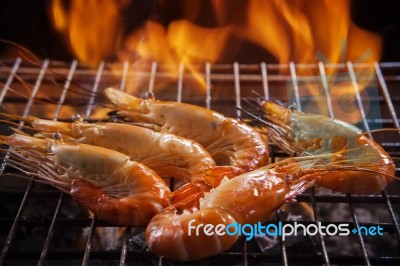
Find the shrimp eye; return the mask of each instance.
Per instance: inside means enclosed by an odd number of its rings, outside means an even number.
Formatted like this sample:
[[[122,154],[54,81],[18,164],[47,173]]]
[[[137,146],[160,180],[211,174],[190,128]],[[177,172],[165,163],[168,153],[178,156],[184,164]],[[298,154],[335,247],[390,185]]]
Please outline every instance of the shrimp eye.
[[[53,133],[53,138],[56,140],[61,140],[62,138],[62,134],[60,132],[57,132]]]
[[[295,104],[297,103],[295,103],[291,104],[289,107],[288,105],[289,110],[293,112],[293,111],[297,111],[298,109],[297,105]]]
[[[155,99],[155,96],[153,92],[148,91],[148,92],[145,93],[144,98],[147,99]]]
[[[290,183],[293,182],[294,178],[295,177],[291,174],[286,174],[285,176],[285,180]]]
[[[75,114],[72,116],[72,120],[75,122],[81,121],[82,119],[80,115],[79,114]]]

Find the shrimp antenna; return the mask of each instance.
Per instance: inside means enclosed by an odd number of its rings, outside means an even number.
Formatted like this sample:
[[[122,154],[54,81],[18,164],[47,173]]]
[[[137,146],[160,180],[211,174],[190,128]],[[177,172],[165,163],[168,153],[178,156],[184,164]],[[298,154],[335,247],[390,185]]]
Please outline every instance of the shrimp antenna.
[[[259,111],[263,110],[260,108],[259,99],[251,97],[247,97],[242,99],[252,107],[258,111]],[[257,92],[252,91],[255,93]]]
[[[251,117],[273,129],[278,133],[282,132],[281,131],[276,125],[264,119],[259,116],[255,115],[252,113],[240,107],[237,107],[237,109],[243,112]]]
[[[271,101],[276,103],[281,106],[285,106],[285,104],[283,104],[283,102],[277,99],[273,99],[271,100],[267,99],[258,92],[253,90],[251,91],[256,97],[257,95],[257,98],[253,100],[257,101],[258,104],[260,104],[260,101]]]
[[[287,139],[289,135],[285,130],[285,128],[281,127],[280,127],[274,123],[267,120],[246,110],[239,107],[236,108],[254,119],[260,122],[268,127],[268,129],[272,129],[277,134],[272,134],[269,136],[273,139],[279,138],[283,141],[280,142],[282,143],[281,148],[287,152],[290,153],[295,154],[298,149],[295,146],[291,145],[291,141]]]
[[[29,117],[24,117],[16,115],[9,114],[3,113],[0,112],[0,116],[7,117],[5,118],[11,119],[9,120],[5,119],[0,119],[0,122],[3,123],[7,124],[20,128],[22,128],[30,130],[38,130],[34,128],[33,127],[25,125],[26,124],[22,125],[21,123],[22,122],[30,124],[34,119],[33,117],[27,116]],[[11,120],[16,120],[21,122],[17,122],[11,121]],[[16,131],[14,128],[13,131]]]
[[[1,39],[0,38],[0,42],[11,45],[18,48],[19,49],[18,53],[21,57],[22,58],[28,62],[34,64],[38,64],[40,61],[38,57],[28,49],[25,47],[15,42],[9,40]]]
[[[251,91],[253,95],[254,94],[256,97],[257,95],[258,100],[265,100],[265,97],[264,97],[258,92],[254,90]]]
[[[48,71],[52,73],[55,77],[49,79],[56,87],[63,88],[55,79],[59,79],[70,82],[79,89],[69,89],[69,91],[80,96],[84,96],[89,97],[93,96],[99,99],[104,99],[103,95],[99,92],[95,92],[88,91],[85,87],[74,81],[65,77],[57,72],[49,68]],[[18,48],[18,53],[21,58],[27,62],[35,66],[40,67],[41,59],[32,52],[27,48],[15,42],[3,39],[0,39],[0,42],[13,46]],[[23,84],[25,83],[19,76],[15,77]],[[49,102],[53,102],[51,99],[46,97]],[[13,90],[14,92],[18,94],[18,91]],[[26,96],[23,93],[22,96]]]
[[[388,177],[393,178],[397,180],[400,180],[400,177],[398,177],[395,175],[388,174],[380,172],[376,170],[371,169],[362,167],[346,166],[333,166],[326,168],[326,166],[321,166],[323,165],[319,166],[314,166],[314,170],[316,171],[320,171],[324,172],[329,171],[335,171],[339,170],[344,171],[358,171],[374,173]]]
[[[372,134],[376,133],[393,132],[400,132],[400,128],[383,128],[381,129],[376,129],[360,133],[362,135],[366,135],[371,133]]]

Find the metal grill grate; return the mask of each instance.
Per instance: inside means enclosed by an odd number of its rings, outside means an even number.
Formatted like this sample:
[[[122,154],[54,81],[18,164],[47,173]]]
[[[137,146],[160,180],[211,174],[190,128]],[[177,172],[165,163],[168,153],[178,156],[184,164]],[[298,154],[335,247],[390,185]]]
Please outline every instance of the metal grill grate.
[[[210,64],[190,66],[170,66],[154,64],[113,64],[102,62],[96,70],[89,70],[75,61],[68,63],[45,60],[38,65],[27,63],[19,58],[15,60],[2,60],[0,67],[1,94],[0,99],[1,111],[25,116],[30,115],[53,119],[69,120],[72,114],[79,113],[89,120],[94,121],[105,119],[107,113],[100,108],[104,99],[98,96],[107,86],[116,86],[137,95],[152,91],[158,98],[193,103],[221,112],[228,116],[243,116],[239,108],[247,108],[243,97],[252,97],[253,91],[268,98],[296,104],[299,110],[335,116],[343,112],[365,131],[380,128],[399,128],[398,112],[400,105],[400,63],[365,64],[361,63],[326,64],[322,63],[302,65],[292,63],[285,65],[268,64],[252,65],[216,65]],[[68,196],[50,187],[11,176],[22,174],[14,172],[3,161],[0,179],[0,243],[2,247],[0,264],[17,265],[39,264],[44,265],[96,264],[101,265],[169,265],[175,262],[156,257],[138,244],[143,228],[125,228],[116,246],[104,248],[99,239],[99,230],[113,226],[97,219],[88,217],[87,213]],[[309,216],[302,215],[301,224],[345,222],[356,228],[363,225],[380,225],[384,231],[384,238],[360,236],[344,237],[338,242],[330,236],[305,237],[293,242],[279,240],[277,245],[263,252],[259,242],[240,240],[231,250],[195,263],[199,264],[276,265],[371,265],[400,264],[399,249],[400,234],[398,208],[400,203],[399,184],[397,180],[380,194],[361,196],[342,195],[318,189],[312,189],[298,197],[298,202],[309,205]],[[371,136],[393,156],[399,158],[400,137],[398,132],[386,132]],[[272,162],[286,156],[272,145]],[[0,124],[1,134],[10,134],[7,124]],[[274,221],[286,220],[286,212],[279,212]],[[395,174],[399,177],[399,167]]]

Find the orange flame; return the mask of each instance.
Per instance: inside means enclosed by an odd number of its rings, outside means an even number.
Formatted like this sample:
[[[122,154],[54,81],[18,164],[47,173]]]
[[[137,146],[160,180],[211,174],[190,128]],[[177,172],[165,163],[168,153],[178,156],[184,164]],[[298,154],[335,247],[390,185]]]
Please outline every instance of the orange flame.
[[[178,20],[173,22],[166,28],[156,22],[150,21],[143,27],[127,38],[124,51],[118,54],[121,60],[126,60],[126,51],[135,51],[139,56],[143,60],[160,62],[171,66],[170,72],[174,73],[178,64],[183,63],[193,76],[200,84],[204,89],[205,83],[203,76],[194,69],[193,64],[200,63],[214,63],[222,52],[223,46],[228,35],[231,30],[229,26],[214,29],[210,29],[198,26],[186,20]]]
[[[100,1],[96,0],[74,1],[70,1],[68,7],[65,6],[65,1],[59,0],[53,0],[51,8],[51,16],[55,29],[64,35],[72,51],[79,60],[89,65],[97,65],[102,59],[115,54],[115,50],[120,39],[121,23],[121,17],[120,12],[122,8],[126,6],[129,0],[120,0]]]
[[[336,63],[350,61],[376,62],[379,58],[382,45],[380,36],[360,28],[350,20],[350,0],[339,0],[333,3],[327,0],[251,0],[240,2],[211,0],[207,2],[194,1],[194,6],[183,1],[177,12],[182,15],[182,19],[172,21],[166,26],[152,20],[137,28],[122,40],[121,35],[122,10],[130,1],[124,0],[103,1],[99,0],[71,1],[68,8],[62,5],[63,0],[53,0],[51,12],[56,29],[65,35],[76,57],[89,65],[94,65],[108,56],[115,55],[122,61],[140,60],[150,62],[154,61],[173,66],[170,72],[177,72],[177,64],[184,63],[187,70],[204,86],[204,77],[192,65],[198,64],[223,62],[221,56],[231,49],[231,40],[256,44],[273,54],[279,63],[314,63],[319,61]],[[206,27],[196,24],[200,15],[206,12],[200,10],[206,5],[212,10],[205,15],[213,17],[212,27]],[[161,8],[174,2],[159,0]],[[232,50],[232,57],[228,59],[229,63],[236,61]],[[311,75],[299,71],[298,75]],[[260,56],[258,63],[266,59]],[[331,75],[329,68],[326,73]]]
[[[373,62],[379,60],[382,43],[380,36],[357,27],[350,19],[350,2],[346,0],[338,0],[333,5],[331,1],[323,0],[311,0],[305,1],[301,0],[291,1],[273,0],[269,1],[255,0],[249,0],[247,20],[240,33],[244,36],[262,46],[275,55],[280,63],[286,63],[293,61],[297,63],[312,63],[322,59],[317,55],[324,55],[324,60],[334,63],[361,60],[365,62]],[[347,47],[342,46],[347,43]]]
[[[310,63],[318,61],[317,54],[323,54],[329,62],[354,61],[361,60],[371,62],[379,59],[381,47],[381,39],[378,35],[359,28],[350,20],[350,2],[346,0],[338,0],[333,4],[327,0],[272,0],[268,1],[258,0],[249,0],[246,4],[233,6],[242,9],[244,13],[237,22],[234,17],[237,9],[229,19],[230,2],[212,1],[213,11],[217,16],[217,20],[221,23],[230,24],[212,28],[200,27],[187,20],[175,20],[166,28],[156,22],[150,21],[142,28],[133,32],[126,40],[125,47],[145,58],[150,58],[164,63],[189,62],[215,62],[219,57],[223,49],[230,48],[226,42],[230,34],[234,34],[248,41],[256,43],[275,55],[280,63],[287,63],[291,61],[298,63]],[[98,0],[78,1],[71,1],[69,8],[64,7],[62,0],[53,0],[51,11],[55,28],[66,36],[75,55],[82,61],[92,63],[105,58],[110,54],[114,54],[120,40],[121,24],[121,10],[126,7],[129,0],[102,1]],[[198,16],[192,9],[184,8],[188,18],[192,18]],[[347,43],[346,54],[343,53],[343,41]]]

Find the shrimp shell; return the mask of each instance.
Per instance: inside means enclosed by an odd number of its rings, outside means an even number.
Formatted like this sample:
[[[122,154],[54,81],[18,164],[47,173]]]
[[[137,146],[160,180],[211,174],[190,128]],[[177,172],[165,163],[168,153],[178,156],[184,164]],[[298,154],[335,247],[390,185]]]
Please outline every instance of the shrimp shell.
[[[170,204],[167,195],[171,192],[163,180],[153,171],[142,164],[130,160],[128,156],[113,150],[86,144],[79,144],[63,143],[62,140],[42,139],[20,134],[14,134],[10,136],[0,136],[1,143],[12,146],[8,160],[10,166],[14,167],[31,176],[38,177],[40,181],[51,184],[61,190],[70,194],[73,198],[100,218],[108,222],[128,226],[146,225],[153,216]]]
[[[205,196],[200,209],[192,212],[180,211],[174,206],[168,208],[159,214],[155,215],[146,228],[146,239],[150,250],[160,256],[178,260],[193,260],[215,255],[232,247],[238,239],[237,235],[208,235],[200,229],[198,235],[194,231],[189,231],[189,222],[193,226],[211,224],[215,226],[221,224],[226,226],[235,223],[242,224],[246,223],[253,224],[267,221],[279,207],[289,200],[293,199],[313,183],[312,179],[302,179],[301,173],[306,175],[310,173],[302,172],[299,164],[295,163],[283,168],[268,166],[241,175],[228,180],[222,183]],[[287,177],[297,177],[292,179]]]
[[[85,123],[78,115],[74,115],[72,123],[47,120],[31,117],[25,118],[14,116],[12,118],[25,121],[30,124],[32,128],[37,130],[44,136],[48,133],[60,132],[65,136],[69,136],[75,141],[103,147],[118,151],[130,156],[131,160],[139,162],[147,166],[152,169],[163,178],[169,178],[174,177],[180,179],[184,182],[188,182],[196,178],[201,179],[201,175],[207,170],[217,166],[211,156],[199,143],[173,134],[157,132],[150,129],[133,125],[117,123]],[[11,117],[7,113],[2,116]]]
[[[118,110],[118,114],[130,121],[148,125],[157,130],[163,132],[167,132],[194,140],[202,145],[212,156],[218,165],[227,165],[239,168],[241,173],[253,170],[265,165],[269,158],[269,153],[265,138],[254,129],[248,125],[232,118],[228,118],[217,112],[198,106],[177,102],[156,100],[151,98],[143,99],[135,97],[113,88],[106,88],[105,93]]]
[[[321,115],[303,113],[293,109],[287,109],[271,101],[260,100],[260,104],[265,120],[259,119],[267,128],[271,140],[289,155],[307,156],[311,155],[315,156],[326,155],[329,160],[325,160],[325,165],[321,165],[316,183],[323,187],[343,193],[360,194],[378,193],[385,189],[387,185],[393,181],[395,174],[395,165],[391,157],[380,145],[364,135],[361,130],[354,126],[342,121]]]

